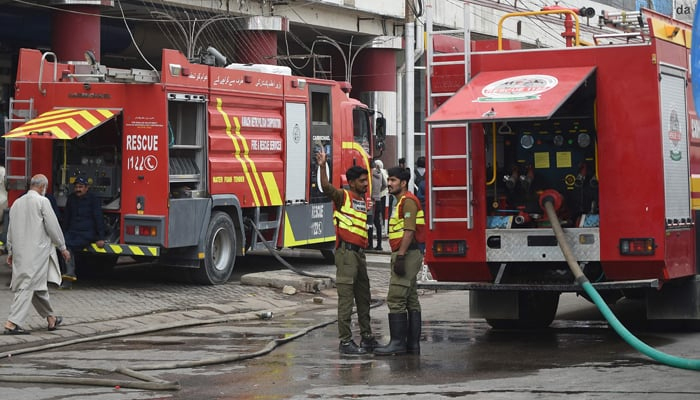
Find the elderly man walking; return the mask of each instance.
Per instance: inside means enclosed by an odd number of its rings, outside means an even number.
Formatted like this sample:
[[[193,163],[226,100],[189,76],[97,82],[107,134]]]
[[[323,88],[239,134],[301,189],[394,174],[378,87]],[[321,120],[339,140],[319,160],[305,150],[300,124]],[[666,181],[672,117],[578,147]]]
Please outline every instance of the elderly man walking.
[[[56,316],[50,303],[47,282],[61,284],[61,274],[55,247],[57,246],[65,260],[70,260],[70,254],[66,247],[62,231],[50,202],[45,196],[48,183],[47,176],[39,174],[32,177],[29,191],[14,202],[9,214],[10,218],[7,236],[8,263],[12,269],[11,289],[14,293],[14,298],[10,308],[10,314],[5,325],[4,334],[16,335],[30,333],[21,327],[32,305],[42,317],[47,319],[49,332],[55,330],[62,321],[61,317]]]

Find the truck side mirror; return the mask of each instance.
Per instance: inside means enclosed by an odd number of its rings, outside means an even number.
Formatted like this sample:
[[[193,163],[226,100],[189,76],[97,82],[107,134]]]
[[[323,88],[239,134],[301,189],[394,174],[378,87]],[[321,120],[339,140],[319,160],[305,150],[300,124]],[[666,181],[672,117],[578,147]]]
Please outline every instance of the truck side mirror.
[[[376,120],[376,125],[375,134],[377,139],[377,143],[382,142],[386,139],[386,119],[383,117],[377,117]]]
[[[375,124],[375,134],[376,138],[375,143],[375,149],[380,152],[380,156],[383,153],[385,145],[384,140],[385,142],[386,136],[386,119],[383,117],[377,117]]]

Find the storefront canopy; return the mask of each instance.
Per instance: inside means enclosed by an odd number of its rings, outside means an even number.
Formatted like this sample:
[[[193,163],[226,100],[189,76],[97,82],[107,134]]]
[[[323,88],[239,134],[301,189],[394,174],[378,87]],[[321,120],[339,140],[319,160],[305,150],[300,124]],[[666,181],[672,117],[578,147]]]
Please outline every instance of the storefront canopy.
[[[596,67],[575,67],[567,68],[532,69],[481,72],[425,120],[431,124],[476,122],[549,119],[558,109],[593,72]]]
[[[114,111],[106,109],[82,109],[71,108],[67,109],[59,109],[46,112],[16,128],[5,134],[3,137],[8,138],[16,138],[25,137],[35,139],[61,139],[68,140],[78,138],[100,126],[117,115]]]

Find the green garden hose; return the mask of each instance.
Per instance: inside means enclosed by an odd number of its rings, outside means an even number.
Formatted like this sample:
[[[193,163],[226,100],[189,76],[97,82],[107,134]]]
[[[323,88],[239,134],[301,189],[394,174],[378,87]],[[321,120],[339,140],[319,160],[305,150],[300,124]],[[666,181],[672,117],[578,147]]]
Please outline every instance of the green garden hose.
[[[693,370],[700,370],[700,360],[696,359],[689,359],[670,355],[655,349],[643,342],[632,334],[617,318],[593,286],[585,276],[582,270],[575,259],[567,241],[556,214],[552,198],[545,198],[541,201],[546,211],[558,242],[570,269],[574,275],[576,281],[584,290],[601,312],[610,325],[617,333],[620,337],[638,351],[654,360],[666,365],[678,368]]]

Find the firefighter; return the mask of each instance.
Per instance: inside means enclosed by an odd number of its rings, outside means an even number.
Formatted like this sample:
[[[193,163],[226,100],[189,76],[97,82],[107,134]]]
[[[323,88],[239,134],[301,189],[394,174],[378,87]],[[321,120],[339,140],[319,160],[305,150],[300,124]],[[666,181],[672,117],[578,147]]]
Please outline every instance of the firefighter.
[[[330,184],[326,171],[327,154],[321,149],[315,156],[320,172],[322,191],[334,202],[334,223],[336,227],[336,249],[335,253],[336,275],[336,284],[338,296],[338,325],[340,342],[339,349],[342,354],[357,355],[370,353],[378,344],[372,333],[370,323],[370,286],[364,250],[368,243],[366,193],[368,186],[369,172],[360,166],[354,166],[345,171],[350,190],[337,189]],[[353,300],[357,309],[357,314],[362,339],[359,346],[352,340],[351,319],[353,308]]]
[[[416,285],[417,275],[422,266],[423,256],[420,247],[424,242],[424,231],[425,223],[423,211],[417,197],[408,191],[408,186],[410,179],[410,172],[406,168],[395,167],[388,170],[388,181],[389,193],[396,197],[396,205],[389,222],[389,242],[392,253],[391,261],[392,269],[387,299],[390,336],[390,342],[385,346],[377,347],[374,351],[374,355],[384,355],[408,353],[420,353],[421,311]]]
[[[89,191],[89,180],[83,176],[78,176],[74,182],[74,192],[68,197],[64,214],[64,234],[67,246],[72,256],[65,266],[65,272],[62,276],[62,282],[59,288],[64,289],[71,289],[73,282],[77,281],[75,256],[86,246],[94,241],[99,248],[104,248],[105,242],[105,226],[102,214],[101,202],[99,198]]]

